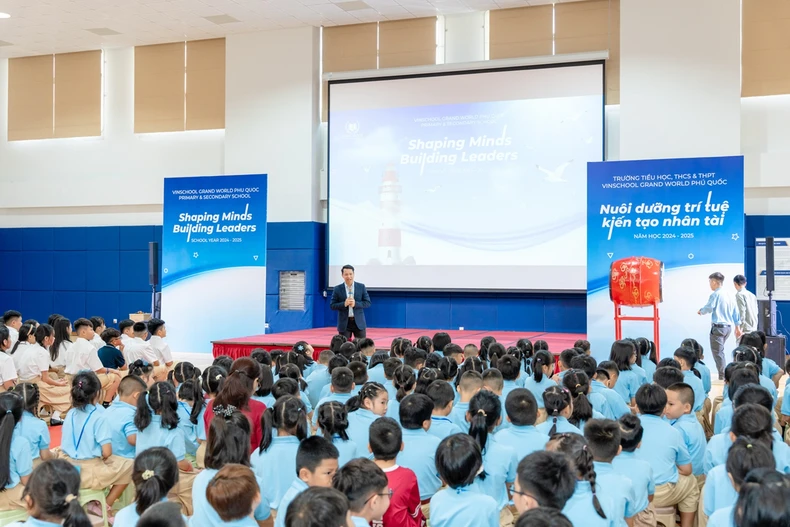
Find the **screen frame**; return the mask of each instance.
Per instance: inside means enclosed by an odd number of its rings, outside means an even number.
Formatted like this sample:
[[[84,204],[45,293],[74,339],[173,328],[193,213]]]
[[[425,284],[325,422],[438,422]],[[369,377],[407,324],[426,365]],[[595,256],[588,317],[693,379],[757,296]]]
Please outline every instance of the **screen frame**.
[[[606,161],[607,144],[605,111],[607,95],[606,88],[606,59],[601,59],[541,64],[531,64],[474,69],[445,70],[441,71],[388,75],[368,76],[338,79],[327,79],[327,102],[326,167],[327,215],[325,239],[325,252],[323,266],[326,272],[325,292],[331,292],[334,288],[330,274],[330,229],[331,171],[330,131],[331,127],[331,88],[336,85],[369,82],[434,77],[441,77],[482,73],[495,73],[515,71],[601,65],[602,91],[601,117],[602,127],[602,145],[601,160]],[[421,292],[428,293],[475,293],[498,294],[508,293],[519,294],[575,294],[586,293],[586,289],[534,289],[462,288],[411,288],[373,287],[366,287],[372,291],[384,291],[417,293]]]

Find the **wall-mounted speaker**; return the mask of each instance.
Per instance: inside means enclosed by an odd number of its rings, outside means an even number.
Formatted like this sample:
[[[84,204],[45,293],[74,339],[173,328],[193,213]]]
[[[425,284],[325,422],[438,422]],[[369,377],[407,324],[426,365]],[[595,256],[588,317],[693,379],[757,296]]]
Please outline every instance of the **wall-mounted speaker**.
[[[775,291],[775,273],[774,250],[774,237],[766,237],[765,255],[766,259],[766,289],[771,292]]]

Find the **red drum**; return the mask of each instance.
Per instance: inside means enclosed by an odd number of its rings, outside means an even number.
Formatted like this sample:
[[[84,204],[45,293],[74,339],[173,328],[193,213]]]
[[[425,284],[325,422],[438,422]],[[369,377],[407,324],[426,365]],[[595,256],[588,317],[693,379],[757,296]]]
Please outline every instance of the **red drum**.
[[[634,256],[617,260],[610,265],[610,279],[609,283],[610,299],[617,305],[640,307],[653,306],[663,301],[662,287],[664,264],[659,260],[647,257],[638,257]]]

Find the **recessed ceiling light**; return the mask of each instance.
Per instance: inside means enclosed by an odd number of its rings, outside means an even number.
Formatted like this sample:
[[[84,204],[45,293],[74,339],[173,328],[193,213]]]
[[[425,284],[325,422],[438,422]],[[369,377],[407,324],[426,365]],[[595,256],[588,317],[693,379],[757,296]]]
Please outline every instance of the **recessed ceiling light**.
[[[0,40],[0,47],[2,47],[13,46],[14,44],[12,43]]]
[[[355,1],[336,3],[337,7],[338,7],[348,12],[357,11],[366,9],[370,9],[371,6],[362,1],[356,0]]]
[[[210,22],[214,23],[218,25],[234,23],[240,22],[241,21],[227,14],[219,15],[202,17]]]
[[[3,12],[0,12],[0,19],[7,19],[11,17],[11,15],[7,13]]]
[[[99,36],[108,36],[119,35],[120,33],[116,31],[109,28],[91,28],[85,30]]]

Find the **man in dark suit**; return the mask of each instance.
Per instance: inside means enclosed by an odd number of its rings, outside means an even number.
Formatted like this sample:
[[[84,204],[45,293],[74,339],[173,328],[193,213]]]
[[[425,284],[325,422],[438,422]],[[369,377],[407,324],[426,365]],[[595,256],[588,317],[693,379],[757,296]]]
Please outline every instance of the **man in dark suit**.
[[[353,337],[359,339],[366,337],[366,324],[364,310],[372,304],[364,284],[354,281],[354,267],[346,264],[342,269],[343,283],[336,286],[333,291],[330,305],[331,309],[338,311],[338,322],[337,326],[338,332],[349,338]]]

